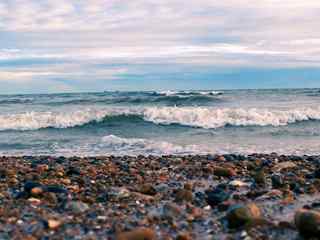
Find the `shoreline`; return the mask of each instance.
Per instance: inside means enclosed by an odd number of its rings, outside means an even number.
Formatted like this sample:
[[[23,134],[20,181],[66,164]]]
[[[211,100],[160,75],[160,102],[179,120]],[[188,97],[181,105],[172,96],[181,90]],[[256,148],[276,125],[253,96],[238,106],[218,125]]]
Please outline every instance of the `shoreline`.
[[[224,155],[146,156],[101,156],[91,157],[13,156],[0,156],[0,239],[37,239],[46,237],[50,239],[81,239],[188,239],[281,239],[294,239],[303,236],[319,236],[319,227],[308,228],[308,225],[317,226],[320,222],[320,156],[290,156],[274,154],[235,155],[231,154]]]

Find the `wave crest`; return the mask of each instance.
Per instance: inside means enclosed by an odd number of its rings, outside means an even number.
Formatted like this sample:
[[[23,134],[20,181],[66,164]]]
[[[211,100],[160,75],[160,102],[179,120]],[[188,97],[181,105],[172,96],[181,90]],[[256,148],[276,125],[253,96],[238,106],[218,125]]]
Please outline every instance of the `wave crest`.
[[[66,128],[78,126],[85,124],[92,121],[101,121],[105,117],[106,113],[100,111],[92,110],[85,111],[63,112],[55,113],[57,112],[31,112],[15,114],[0,116],[0,130],[34,130],[51,127],[56,128]]]
[[[190,107],[181,108],[173,107],[168,107],[164,108],[148,108],[144,113],[145,120],[160,124],[178,124],[197,127],[208,128],[217,128],[229,125],[236,126],[265,126],[269,125],[277,127],[301,121],[314,120],[320,120],[320,108],[316,109],[307,108],[303,109],[282,110],[284,111],[277,110],[259,109],[253,108],[249,109],[233,108],[210,108],[196,107],[198,108]]]
[[[316,120],[320,120],[320,108],[309,108],[285,110],[278,110],[260,109],[252,108],[248,109],[236,108],[221,108],[199,107],[147,107],[143,108],[121,108],[99,109],[88,109],[75,111],[55,112],[34,112],[4,115],[0,115],[0,130],[35,130],[45,128],[69,128],[84,125],[93,122],[98,122],[107,121],[106,117],[115,116],[125,116],[129,122],[132,116],[137,116],[148,122],[152,122],[156,124],[177,124],[194,127],[209,128],[220,128],[228,125],[237,126],[265,126],[269,125],[277,127],[301,121]]]

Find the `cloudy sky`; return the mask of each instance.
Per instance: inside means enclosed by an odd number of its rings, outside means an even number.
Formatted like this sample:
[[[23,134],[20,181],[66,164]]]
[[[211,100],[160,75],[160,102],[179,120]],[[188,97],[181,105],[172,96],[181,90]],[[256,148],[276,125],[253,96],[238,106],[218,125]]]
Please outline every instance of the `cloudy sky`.
[[[263,88],[294,87],[320,87],[320,0],[188,0],[69,0],[0,0],[0,93],[30,93],[115,90],[189,89]]]

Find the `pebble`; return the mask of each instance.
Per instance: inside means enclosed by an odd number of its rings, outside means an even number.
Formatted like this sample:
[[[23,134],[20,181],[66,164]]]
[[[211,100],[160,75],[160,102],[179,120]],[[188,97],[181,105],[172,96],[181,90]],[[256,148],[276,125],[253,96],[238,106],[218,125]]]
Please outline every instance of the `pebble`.
[[[34,205],[40,205],[41,204],[41,200],[36,198],[31,197],[31,198],[28,199],[29,202]]]
[[[47,222],[48,228],[51,228],[49,229],[54,230],[60,227],[62,223],[61,221],[53,219],[49,219]]]
[[[215,189],[211,190],[207,190],[206,193],[206,200],[208,204],[212,207],[216,207],[216,206],[224,201],[228,200],[230,198],[230,194],[227,190],[222,187],[216,187]]]
[[[24,185],[24,191],[29,194],[33,188],[40,187],[40,189],[42,185],[40,183],[31,181],[27,181]]]
[[[273,171],[280,171],[284,169],[286,169],[295,168],[296,166],[296,164],[292,162],[288,161],[284,162],[281,162],[275,165],[273,169]]]
[[[314,172],[314,176],[315,178],[320,179],[320,168],[317,168]]]
[[[302,236],[309,237],[319,237],[320,235],[320,213],[319,211],[311,210],[301,209],[297,211],[296,211],[294,219],[295,223],[296,226]]]
[[[72,201],[67,204],[66,209],[71,209],[72,212],[77,213],[82,213],[88,210],[89,208],[88,204],[85,203],[80,201]]]
[[[229,183],[230,186],[239,187],[245,187],[249,185],[248,183],[243,182],[239,180],[234,180],[230,182]]]
[[[68,192],[63,186],[55,185],[48,185],[47,187],[46,185],[46,190],[49,192],[59,194],[67,194]]]
[[[173,219],[181,216],[182,212],[182,211],[179,205],[172,203],[168,203],[164,204],[162,211],[163,212],[163,216],[170,219]]]
[[[175,194],[175,201],[178,202],[184,202],[184,201],[188,202],[192,202],[193,200],[193,195],[192,191],[184,189],[178,189]]]
[[[226,216],[228,223],[228,227],[231,228],[239,228],[251,223],[257,219],[261,218],[261,212],[259,208],[256,204],[252,203],[245,205],[236,205],[231,207],[228,211]]]
[[[179,233],[176,238],[176,240],[192,240],[193,239],[190,235],[189,233]]]
[[[150,184],[144,184],[139,188],[138,192],[140,192],[140,193],[153,196],[157,194],[157,192],[155,188]]]
[[[156,238],[156,236],[155,231],[149,228],[138,228],[131,231],[120,233],[116,238],[116,240],[155,240]]]
[[[42,194],[43,193],[43,189],[40,187],[35,187],[31,189],[31,195],[34,196],[38,196]]]
[[[38,164],[36,168],[37,170],[37,171],[41,173],[42,172],[47,171],[49,168],[49,166],[45,164],[39,164],[39,166]]]
[[[231,169],[232,168],[219,167],[215,167],[214,170],[214,175],[221,177],[229,177],[236,176],[236,174],[235,170]]]
[[[257,171],[254,175],[253,178],[255,182],[258,186],[264,186],[266,183],[266,178],[265,174],[263,170],[261,170]]]
[[[272,186],[274,188],[280,188],[284,186],[284,181],[282,176],[278,174],[275,174],[271,176]]]

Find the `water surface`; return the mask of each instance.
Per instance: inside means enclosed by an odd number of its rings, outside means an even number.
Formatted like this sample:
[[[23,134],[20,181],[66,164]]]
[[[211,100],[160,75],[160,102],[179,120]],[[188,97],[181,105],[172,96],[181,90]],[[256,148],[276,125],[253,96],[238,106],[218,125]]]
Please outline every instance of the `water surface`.
[[[255,152],[290,154],[320,154],[320,89],[278,89],[274,90],[240,90],[218,91],[175,91],[153,92],[117,92],[62,94],[30,95],[0,95],[0,155],[34,155],[47,154],[71,156],[76,155],[91,155],[112,154],[116,155],[159,154],[235,153],[249,154]]]

